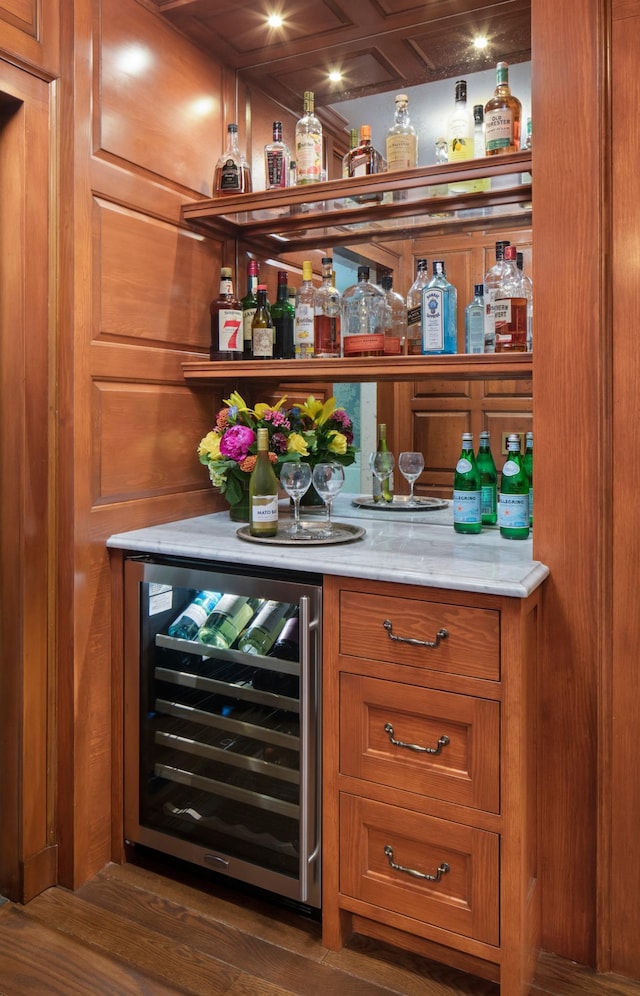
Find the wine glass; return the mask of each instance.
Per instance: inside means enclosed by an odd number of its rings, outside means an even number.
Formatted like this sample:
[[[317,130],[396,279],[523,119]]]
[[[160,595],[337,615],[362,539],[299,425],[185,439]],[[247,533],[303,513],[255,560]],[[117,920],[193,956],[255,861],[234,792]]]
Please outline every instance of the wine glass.
[[[410,484],[410,495],[407,503],[410,507],[419,504],[414,497],[414,488],[415,482],[422,472],[424,468],[424,458],[422,453],[413,451],[404,451],[400,453],[398,465],[401,473]]]
[[[384,494],[384,482],[389,479],[393,471],[395,464],[395,460],[393,454],[387,451],[377,451],[371,455],[370,463],[370,467],[374,476],[377,478],[380,483],[381,498],[388,503],[392,501],[392,495],[388,499]]]
[[[311,465],[302,461],[288,461],[282,464],[280,474],[280,480],[287,494],[294,500],[294,522],[285,532],[293,537],[304,532],[300,524],[300,501],[311,485],[312,474]]]
[[[332,503],[345,484],[345,475],[343,465],[336,463],[318,463],[313,470],[313,483],[318,493],[322,498],[327,509],[327,527],[315,532],[315,536],[322,538],[330,538],[336,531],[331,521],[331,509]]]

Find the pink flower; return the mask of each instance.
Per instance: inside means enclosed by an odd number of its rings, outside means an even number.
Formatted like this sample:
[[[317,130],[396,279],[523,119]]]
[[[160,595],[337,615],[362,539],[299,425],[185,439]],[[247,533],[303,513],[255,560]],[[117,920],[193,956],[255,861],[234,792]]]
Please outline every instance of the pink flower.
[[[240,425],[236,425],[227,429],[220,442],[220,453],[239,463],[245,459],[248,454],[249,448],[254,442],[256,438],[254,431],[248,427]]]

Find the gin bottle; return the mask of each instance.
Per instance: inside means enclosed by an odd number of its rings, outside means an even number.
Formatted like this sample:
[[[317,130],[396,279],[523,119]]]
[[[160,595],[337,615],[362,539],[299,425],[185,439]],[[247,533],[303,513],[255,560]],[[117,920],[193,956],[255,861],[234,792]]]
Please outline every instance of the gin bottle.
[[[407,293],[407,351],[409,355],[418,355],[422,353],[422,292],[429,280],[428,273],[428,259],[417,259],[417,273],[414,281]]]
[[[168,635],[174,638],[189,640],[196,640],[199,630],[222,597],[222,593],[207,591],[199,591],[194,599],[177,617],[168,627]]]
[[[526,539],[529,535],[529,482],[520,451],[520,438],[518,434],[510,434],[507,439],[508,455],[502,470],[498,512],[498,521],[501,537],[509,539]]]
[[[343,356],[348,357],[382,356],[384,352],[384,293],[369,281],[369,266],[359,266],[358,271],[358,283],[346,289],[342,298],[341,328]]]
[[[387,171],[397,171],[416,167],[418,160],[418,139],[415,129],[410,121],[408,107],[408,95],[403,93],[395,96],[395,118],[394,125],[389,128],[386,138],[386,151]]]
[[[457,354],[457,290],[446,278],[445,265],[443,260],[434,260],[433,265],[433,276],[422,292],[422,354]]]
[[[480,475],[476,462],[473,450],[473,433],[463,433],[461,452],[455,468],[453,491],[453,522],[455,531],[464,534],[476,534],[481,532],[482,525],[481,506],[481,488]]]
[[[198,632],[198,638],[202,643],[220,649],[229,649],[233,644],[242,630],[248,625],[262,601],[257,598],[224,594],[214,609]]]
[[[314,111],[314,93],[310,91],[304,91],[304,112],[302,117],[296,122],[295,137],[296,183],[300,185],[319,182],[322,178],[322,159],[323,155],[322,126]]]
[[[322,257],[322,284],[314,292],[314,356],[323,358],[340,357],[341,296],[334,283],[333,264],[333,257]]]
[[[484,352],[484,306],[483,295],[484,291],[483,284],[474,284],[474,300],[465,308],[465,352],[471,354],[480,354]]]
[[[480,442],[476,462],[480,475],[481,497],[481,518],[483,524],[495,525],[497,521],[497,472],[490,446],[490,439],[489,432],[485,430],[480,433]]]

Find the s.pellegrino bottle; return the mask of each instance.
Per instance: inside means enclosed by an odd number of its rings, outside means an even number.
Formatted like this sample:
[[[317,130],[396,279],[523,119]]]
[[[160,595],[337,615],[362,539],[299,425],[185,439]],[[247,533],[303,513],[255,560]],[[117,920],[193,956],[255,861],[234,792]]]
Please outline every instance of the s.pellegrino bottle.
[[[199,592],[193,600],[172,622],[168,628],[168,635],[174,638],[193,640],[197,638],[199,630],[222,597],[221,592],[213,592],[204,590]]]
[[[480,433],[480,439],[476,462],[480,475],[481,497],[481,519],[483,525],[495,525],[497,521],[497,469],[491,452],[489,432],[485,430]]]
[[[291,604],[269,599],[262,606],[250,624],[238,640],[237,649],[242,652],[257,655],[267,655],[282,630],[287,615],[291,610]]]
[[[220,649],[229,649],[254,616],[261,603],[261,599],[252,597],[224,594],[198,632],[198,638],[202,643]]]
[[[391,473],[381,481],[375,474],[373,474],[372,487],[372,496],[375,503],[383,501],[389,504],[393,501],[394,482],[393,477],[393,470]],[[378,438],[377,453],[388,453],[387,430],[386,424],[381,423],[378,428]]]
[[[502,470],[498,514],[498,521],[501,537],[509,539],[526,539],[529,535],[529,482],[520,451],[520,438],[518,434],[509,434],[507,444],[508,450],[507,459]]]
[[[530,431],[526,433],[525,442],[525,452],[523,458],[523,464],[529,480],[529,525],[533,526],[533,432]]]
[[[457,354],[457,289],[447,280],[444,260],[434,260],[433,265],[433,276],[422,292],[422,354]]]
[[[249,488],[249,531],[252,536],[261,537],[272,537],[276,535],[278,526],[278,498],[279,484],[270,459],[268,429],[260,427],[257,431],[257,456],[256,463],[250,477]]]
[[[473,450],[473,433],[463,433],[461,452],[455,468],[453,492],[453,518],[454,530],[459,533],[468,534],[476,534],[481,532],[482,525],[481,506],[481,489],[480,476]]]

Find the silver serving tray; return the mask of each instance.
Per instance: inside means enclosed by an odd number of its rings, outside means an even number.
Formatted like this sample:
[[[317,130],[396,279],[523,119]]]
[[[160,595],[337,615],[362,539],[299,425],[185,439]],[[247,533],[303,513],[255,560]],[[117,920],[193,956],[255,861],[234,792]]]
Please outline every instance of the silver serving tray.
[[[440,510],[448,507],[449,502],[440,498],[426,497],[415,497],[414,504],[409,504],[409,495],[394,495],[392,502],[388,503],[383,500],[377,502],[373,500],[372,496],[362,496],[352,499],[352,503],[355,507],[380,511],[401,512],[419,512]]]
[[[301,546],[331,545],[352,542],[360,539],[365,535],[366,531],[363,527],[337,522],[333,524],[333,535],[327,538],[319,537],[317,534],[321,527],[319,523],[317,527],[304,528],[301,533],[294,537],[281,530],[274,537],[259,537],[251,535],[248,525],[242,526],[235,533],[240,539],[250,542],[262,544],[279,546],[284,545]]]

